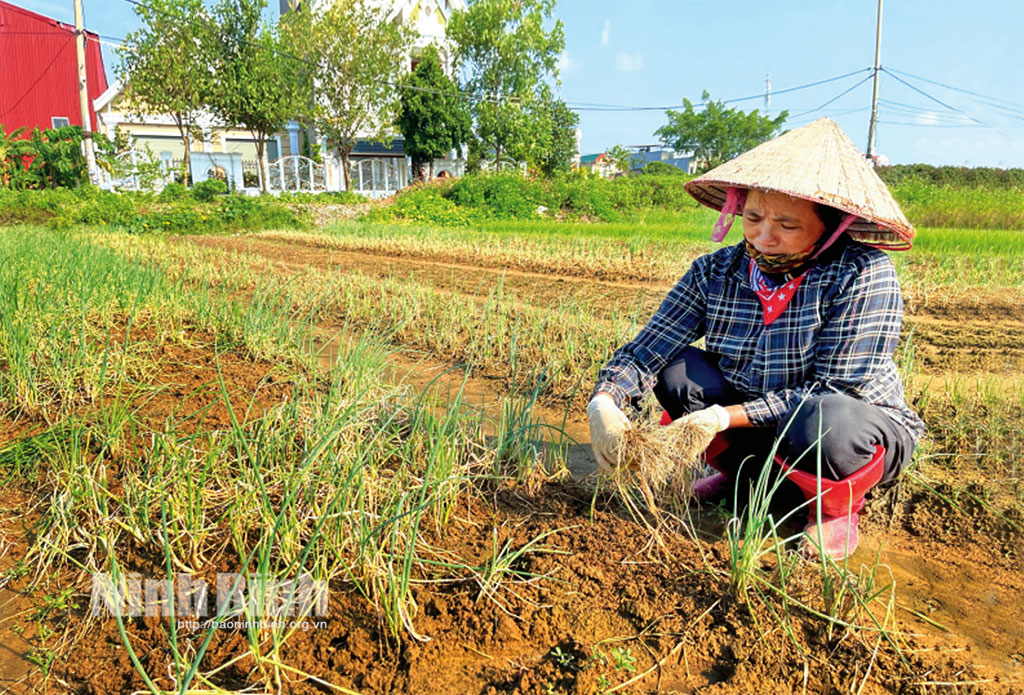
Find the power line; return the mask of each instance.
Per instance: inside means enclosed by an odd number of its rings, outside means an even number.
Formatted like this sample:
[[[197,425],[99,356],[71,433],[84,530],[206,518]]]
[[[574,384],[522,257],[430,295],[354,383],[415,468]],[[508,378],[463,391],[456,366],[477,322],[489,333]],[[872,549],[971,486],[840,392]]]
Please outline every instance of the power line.
[[[634,111],[662,111],[677,108],[679,104],[663,106],[634,106],[580,102],[565,102],[569,109],[576,112],[597,111],[627,112]],[[773,94],[784,94],[806,89],[848,78],[871,69],[863,68],[848,73],[827,78],[808,83],[774,91]],[[458,94],[463,98],[473,101],[509,102],[518,103],[523,100],[517,96],[500,94],[476,94],[459,89]],[[451,92],[379,80],[377,83],[395,88],[434,94],[451,96]],[[174,19],[183,20],[181,16],[162,10],[139,0],[124,0],[132,5],[141,6]],[[726,99],[721,103],[734,103],[763,98],[763,93],[748,96]],[[315,68],[318,67],[315,63],[287,52],[281,52],[284,56]],[[697,107],[707,106],[707,102],[701,102]],[[250,45],[258,45],[244,40],[243,43]],[[209,21],[205,17],[202,21]]]
[[[5,116],[15,109],[32,91],[46,75],[63,52],[71,42],[75,39],[75,35],[71,34],[66,41],[62,44],[60,48],[38,77],[26,90],[17,101],[6,110],[0,116]]]
[[[962,110],[952,106],[935,97],[910,83],[900,77],[887,69],[888,68],[880,68],[892,77],[906,86],[947,109],[963,114],[980,125],[989,125],[972,116],[968,113]]]
[[[878,123],[887,125],[919,127],[942,128],[988,128],[992,126],[985,124],[952,124],[930,123],[908,122],[887,121],[879,120]]]
[[[886,99],[880,99],[880,104],[885,107],[885,111],[900,115],[911,116],[924,116],[939,121],[944,121],[950,124],[954,125],[963,123],[965,117],[961,114],[955,114],[924,107],[894,101]]]
[[[892,68],[887,68],[886,71],[892,73],[896,73],[954,91],[959,92],[984,99],[994,102],[999,102],[1014,107],[1024,113],[1024,106],[969,90],[919,76]]]
[[[574,111],[658,111],[663,111],[678,108],[680,104],[657,106],[635,106],[581,102],[566,102]],[[864,72],[871,68],[864,68],[844,74],[796,86],[773,91],[772,96],[798,91],[848,78]],[[722,100],[721,103],[736,103],[764,98],[764,93],[759,94]],[[695,108],[705,107],[710,102],[702,102],[694,104]]]
[[[862,113],[870,110],[870,106],[862,106],[860,107],[853,107],[829,112],[826,116],[834,118],[841,116],[849,115],[855,113]],[[813,121],[820,117],[815,117],[790,120],[786,120],[786,127],[798,127]]]
[[[799,118],[821,110],[825,108],[852,91],[872,78],[874,76],[870,75],[865,77],[852,86],[843,91],[817,107],[794,115],[794,118]]]

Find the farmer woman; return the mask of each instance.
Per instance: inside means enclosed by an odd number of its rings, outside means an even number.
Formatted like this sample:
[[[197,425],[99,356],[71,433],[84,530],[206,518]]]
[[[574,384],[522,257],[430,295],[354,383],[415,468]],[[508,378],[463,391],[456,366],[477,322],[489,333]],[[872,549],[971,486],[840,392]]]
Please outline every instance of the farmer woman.
[[[762,465],[779,465],[810,501],[806,536],[815,552],[819,536],[826,554],[840,560],[857,546],[857,523],[865,492],[873,485],[893,479],[908,462],[925,425],[905,404],[903,387],[892,358],[902,322],[902,298],[893,264],[880,249],[907,250],[915,232],[875,172],[834,122],[822,119],[765,143],[686,184],[686,191],[701,203],[722,212],[711,238],[722,242],[735,214],[742,214],[743,239],[698,259],[669,293],[650,322],[601,369],[588,411],[594,452],[600,469],[608,471],[616,464],[618,439],[631,426],[624,411],[652,390],[669,418],[679,423],[699,423],[719,433],[707,451],[707,461],[720,472],[694,483],[694,494],[702,500],[728,491],[740,470],[756,475]],[[690,346],[704,337],[705,350]],[[777,438],[776,457],[770,454]]]

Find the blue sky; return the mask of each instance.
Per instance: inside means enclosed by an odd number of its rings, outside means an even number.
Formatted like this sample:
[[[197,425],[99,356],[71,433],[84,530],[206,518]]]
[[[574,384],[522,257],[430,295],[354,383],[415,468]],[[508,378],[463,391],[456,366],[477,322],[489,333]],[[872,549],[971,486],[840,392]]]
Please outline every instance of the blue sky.
[[[684,96],[697,103],[704,88],[717,100],[763,94],[768,74],[775,91],[866,69],[873,63],[876,0],[734,0],[730,3],[702,0],[559,0],[555,14],[565,24],[566,52],[562,57],[561,94],[570,105],[597,104],[656,107],[682,103]],[[1024,3],[1019,0],[982,0],[976,4],[918,0],[888,0],[884,7],[881,63],[921,90],[959,111],[948,109],[883,73],[876,150],[894,162],[1024,167],[1024,44],[1019,35],[1024,23]],[[823,109],[798,117],[799,112],[812,111],[870,74],[866,71],[847,78],[771,98],[770,114],[789,109],[791,125],[799,125],[821,116],[833,116],[861,149],[866,147],[871,87],[870,79]],[[615,144],[655,143],[654,130],[667,121],[663,110],[606,112],[582,110],[583,152],[599,152]],[[124,0],[84,0],[87,27],[107,37],[120,38],[138,25],[131,5]],[[29,9],[69,22],[73,19],[70,0],[13,0]],[[994,102],[919,80],[923,78],[994,98]],[[744,110],[765,108],[761,99],[732,104]],[[104,46],[108,75],[117,59],[112,50]]]

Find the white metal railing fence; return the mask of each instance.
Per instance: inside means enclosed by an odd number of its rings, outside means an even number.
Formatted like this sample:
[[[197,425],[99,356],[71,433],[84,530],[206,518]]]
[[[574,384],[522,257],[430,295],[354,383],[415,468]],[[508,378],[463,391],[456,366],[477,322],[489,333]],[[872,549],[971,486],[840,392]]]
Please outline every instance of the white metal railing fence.
[[[322,162],[317,162],[309,158],[298,155],[288,155],[280,158],[268,164],[267,178],[268,189],[274,191],[298,191],[317,192],[327,190],[326,164]]]
[[[386,197],[405,187],[409,181],[409,174],[405,158],[387,157],[369,157],[360,159],[350,160],[350,184],[352,191],[373,198],[379,198]]]

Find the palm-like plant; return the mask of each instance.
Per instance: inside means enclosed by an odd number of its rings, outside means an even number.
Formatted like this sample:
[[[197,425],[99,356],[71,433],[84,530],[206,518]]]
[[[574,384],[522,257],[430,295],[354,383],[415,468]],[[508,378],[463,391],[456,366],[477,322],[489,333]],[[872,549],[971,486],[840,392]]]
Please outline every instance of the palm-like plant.
[[[19,166],[23,166],[23,158],[34,154],[30,141],[20,138],[28,127],[17,128],[10,133],[6,133],[4,126],[0,123],[0,186],[5,187],[9,186],[13,175]]]

